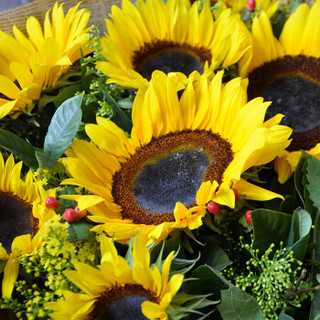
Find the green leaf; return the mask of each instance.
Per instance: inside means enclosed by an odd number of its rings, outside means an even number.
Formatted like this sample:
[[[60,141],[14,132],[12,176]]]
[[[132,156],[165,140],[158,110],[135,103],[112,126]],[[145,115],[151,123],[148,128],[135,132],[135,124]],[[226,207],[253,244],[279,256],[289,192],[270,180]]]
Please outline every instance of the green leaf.
[[[76,93],[81,91],[82,89],[82,85],[79,83],[71,85],[70,85],[61,90],[61,92],[53,99],[53,103],[54,103],[56,108],[58,108],[62,103],[75,96]]]
[[[312,221],[311,217],[308,212],[302,209],[297,209],[294,213],[292,217],[291,225],[287,247],[290,247],[290,251],[292,250],[294,253],[294,258],[301,260],[304,258],[309,240],[310,231],[312,226]]]
[[[282,310],[280,314],[279,313],[279,317],[278,320],[293,320],[295,319],[285,313],[285,310]]]
[[[128,246],[127,253],[126,251],[125,259],[130,267],[133,268],[134,264],[133,251],[133,247],[134,237],[133,239],[131,238]]]
[[[229,258],[227,254],[224,251],[224,250],[214,243],[207,243],[205,247],[203,252],[201,261],[205,264],[206,264],[213,268],[214,270],[219,271],[223,270],[225,268],[232,263]]]
[[[184,258],[183,250],[178,251],[180,250],[179,249],[182,245],[180,236],[175,236],[177,237],[170,238],[169,240],[165,240],[161,243],[152,248],[150,254],[151,258],[151,263],[157,263],[158,258],[162,251],[162,256],[166,257],[171,251],[175,251],[175,252],[179,251],[178,256],[180,258]],[[163,247],[164,244],[164,249]]]
[[[320,318],[320,292],[319,290],[314,293],[313,301],[312,299],[312,301],[310,313],[309,320],[319,320]]]
[[[90,230],[92,227],[93,229],[93,225],[81,220],[80,221],[76,221],[72,223],[69,223],[68,232],[68,236],[67,240],[70,242],[73,242],[81,240],[86,240],[90,237],[92,233]]]
[[[125,131],[130,133],[132,128],[132,123],[128,115],[124,112],[120,106],[113,97],[109,94],[107,90],[104,91],[105,101],[111,106],[112,106],[114,112],[116,116],[115,120],[114,118],[115,123]]]
[[[217,306],[223,320],[253,320],[251,319],[260,320],[265,320],[263,313],[257,301],[251,296],[249,294],[234,286],[233,286],[226,290],[221,291],[221,304]]]
[[[312,201],[314,206],[320,211],[320,178],[319,180],[320,174],[320,160],[319,160],[314,157],[312,158],[307,160],[306,176],[307,178],[308,183],[306,187],[309,192],[310,198]]]
[[[202,265],[195,269],[192,273],[190,278],[195,279],[189,283],[189,289],[192,294],[213,294],[212,299],[219,299],[221,290],[228,289],[231,284],[218,272],[212,268],[207,265]]]
[[[199,254],[197,258],[188,260],[189,259],[182,259],[176,258],[172,260],[171,269],[170,274],[185,274],[193,268],[193,267],[200,258],[200,251]]]
[[[288,238],[291,222],[291,215],[285,213],[264,209],[257,209],[252,212],[251,216],[253,229],[254,239],[254,248],[259,250],[262,255],[269,247],[273,242],[276,248],[280,247],[279,243],[281,242],[286,243]]]
[[[302,209],[297,209],[294,213],[292,217],[291,223],[291,227],[288,241],[287,246],[291,246],[296,242],[307,235],[308,235],[312,226],[312,221],[311,217],[308,212]]]
[[[69,146],[72,142],[78,130],[81,120],[82,116],[81,105],[83,95],[79,95],[74,97],[67,100],[57,109],[52,118],[48,130],[47,134],[45,138],[44,147],[44,152],[49,158],[57,160],[65,151]]]
[[[298,164],[294,173],[294,180],[295,188],[297,192],[304,207],[305,207],[304,190],[304,186],[302,182],[304,173],[303,170],[302,170],[307,158],[310,156],[304,152],[303,152]]]
[[[17,156],[20,159],[29,167],[35,170],[38,168],[38,162],[36,158],[35,153],[37,149],[29,143],[15,134],[5,130],[0,129],[0,146],[5,149]]]
[[[65,167],[55,159],[53,159],[45,154],[39,151],[36,151],[35,156],[36,154],[36,158],[39,164],[39,167],[47,170],[53,172],[57,173],[59,172],[63,172],[65,171]]]
[[[126,98],[119,100],[118,103],[122,109],[132,109],[133,105],[133,101],[132,98]]]

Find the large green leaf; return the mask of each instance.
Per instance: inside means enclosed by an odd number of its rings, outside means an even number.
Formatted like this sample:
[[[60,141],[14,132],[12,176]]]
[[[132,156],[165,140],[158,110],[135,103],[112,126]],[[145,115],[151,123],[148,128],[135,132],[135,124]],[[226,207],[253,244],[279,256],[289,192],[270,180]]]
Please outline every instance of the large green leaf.
[[[294,213],[292,217],[291,225],[287,247],[291,246],[302,238],[308,235],[309,235],[312,224],[312,220],[311,217],[307,211],[303,209],[297,209]]]
[[[303,209],[299,209],[294,212],[292,217],[291,226],[287,245],[294,253],[294,258],[302,261],[304,258],[309,240],[310,232],[312,225],[312,219],[309,213]]]
[[[279,248],[279,243],[281,242],[286,243],[288,238],[290,229],[291,221],[291,215],[285,213],[264,209],[258,209],[253,211],[251,215],[253,228],[254,240],[254,248],[258,249],[262,255],[265,251],[273,243],[275,244],[275,248]]]
[[[204,248],[201,259],[201,262],[208,265],[214,269],[215,270],[220,271],[222,270],[232,263],[229,258],[227,254],[218,245],[214,243],[207,243],[205,247]]]
[[[232,286],[227,290],[223,290],[221,293],[221,304],[217,306],[223,320],[253,320],[265,320],[263,313],[257,301],[251,296],[249,294],[234,286]]]
[[[58,159],[62,155],[72,142],[78,130],[81,120],[82,116],[81,105],[83,95],[79,95],[74,97],[67,100],[58,108],[53,116],[46,135],[44,145],[44,153],[52,159]]]
[[[191,277],[194,280],[189,283],[189,289],[192,294],[212,294],[212,299],[219,299],[221,290],[228,289],[231,284],[218,272],[212,268],[207,265],[201,265],[196,269],[192,272]]]
[[[309,320],[320,320],[320,291],[316,291],[314,294],[314,295],[311,307]]]
[[[303,170],[302,170],[307,158],[310,156],[303,152],[301,157],[294,173],[294,180],[295,188],[297,192],[304,207],[305,208],[304,190],[304,186],[302,182],[304,173]]]
[[[20,159],[28,166],[36,170],[38,167],[38,162],[36,158],[35,153],[37,149],[29,143],[15,134],[5,130],[0,129],[0,146],[5,149],[17,156]]]
[[[319,180],[320,174],[320,160],[319,160],[314,157],[307,160],[307,164],[306,173],[307,182],[306,187],[309,192],[310,198],[312,201],[314,206],[320,211],[320,178]]]

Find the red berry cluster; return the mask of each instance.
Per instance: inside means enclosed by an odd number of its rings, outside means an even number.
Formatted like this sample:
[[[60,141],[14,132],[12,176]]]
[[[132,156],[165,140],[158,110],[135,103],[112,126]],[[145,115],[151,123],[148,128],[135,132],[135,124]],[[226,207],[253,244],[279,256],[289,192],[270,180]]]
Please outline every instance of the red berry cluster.
[[[74,209],[70,208],[65,210],[64,213],[64,217],[67,222],[72,222],[76,220],[76,219],[80,219],[84,218],[87,214],[87,210],[85,209],[80,211],[79,207],[77,205]]]
[[[65,209],[64,214],[64,219],[68,222],[72,222],[76,220],[76,219],[80,219],[84,218],[87,214],[87,210],[86,209],[82,210],[81,211],[77,205],[73,208],[69,208]],[[58,200],[54,197],[48,197],[45,202],[45,206],[49,209],[56,209],[58,208],[60,204]]]

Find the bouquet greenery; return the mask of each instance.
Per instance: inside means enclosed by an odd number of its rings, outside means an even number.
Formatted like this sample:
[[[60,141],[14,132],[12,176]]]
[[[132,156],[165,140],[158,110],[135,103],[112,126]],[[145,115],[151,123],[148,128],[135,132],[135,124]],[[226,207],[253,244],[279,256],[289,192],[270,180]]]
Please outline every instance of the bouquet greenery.
[[[90,13],[83,3],[70,8],[65,15],[63,4],[56,3],[46,14],[43,23],[30,16],[26,22],[26,34],[13,26],[13,36],[0,31],[0,258],[1,300],[0,319],[139,319],[186,319],[261,320],[320,319],[320,137],[319,133],[320,67],[320,0],[310,3],[270,0],[222,0],[218,2],[181,0],[139,0],[135,3],[123,0],[120,8],[114,5],[106,22],[107,32],[103,37],[95,26],[87,27]]]

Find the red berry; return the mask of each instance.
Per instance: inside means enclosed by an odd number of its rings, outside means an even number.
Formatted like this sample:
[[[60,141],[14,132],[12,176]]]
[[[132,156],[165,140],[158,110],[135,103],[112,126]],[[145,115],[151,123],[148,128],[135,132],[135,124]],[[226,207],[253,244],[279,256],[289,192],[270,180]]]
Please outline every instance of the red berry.
[[[240,198],[239,192],[235,189],[233,187],[232,189],[235,195],[235,201],[237,202]]]
[[[248,210],[247,212],[246,210],[245,217],[246,221],[248,225],[252,225],[251,216],[251,212],[254,210]]]
[[[220,212],[220,205],[217,203],[213,201],[209,201],[211,202],[207,203],[207,210],[211,213],[215,215],[218,215]]]
[[[45,202],[45,206],[49,209],[55,209],[59,207],[59,203],[57,199],[54,197],[48,197]]]
[[[80,211],[79,207],[77,205],[74,210],[77,212],[78,216],[79,220],[80,219],[86,216],[87,214],[87,210],[85,209]]]
[[[254,11],[256,6],[256,1],[254,0],[248,0],[247,4],[246,5],[247,9],[250,11]]]
[[[69,208],[64,211],[64,218],[67,222],[71,222],[75,221],[78,217],[78,213],[73,209]]]

